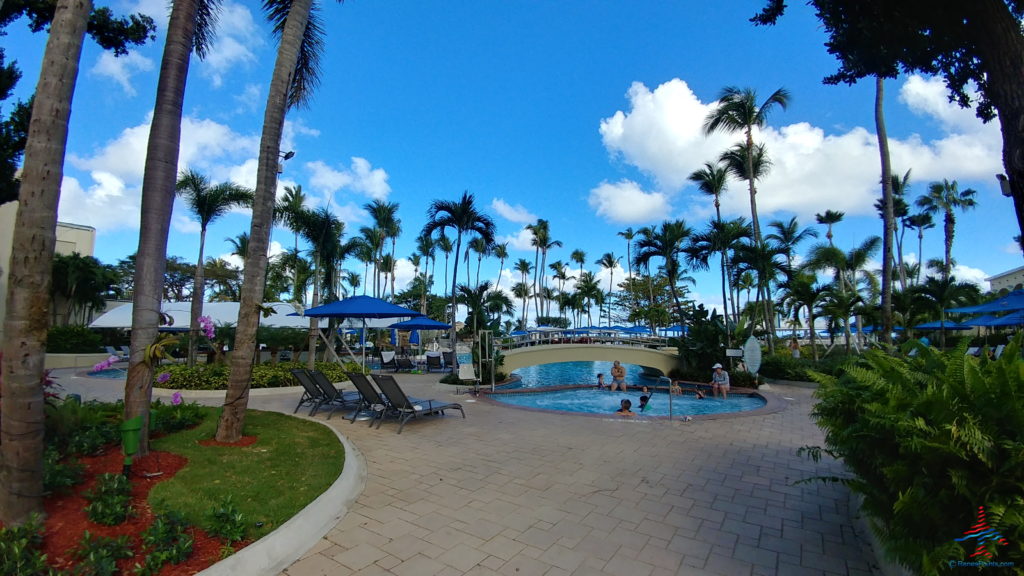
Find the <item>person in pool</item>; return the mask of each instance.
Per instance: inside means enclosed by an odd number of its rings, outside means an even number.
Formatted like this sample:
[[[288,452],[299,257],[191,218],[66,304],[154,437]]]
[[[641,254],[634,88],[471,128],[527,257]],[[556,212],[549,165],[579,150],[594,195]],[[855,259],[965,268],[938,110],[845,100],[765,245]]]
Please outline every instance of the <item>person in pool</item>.
[[[610,391],[616,391],[617,387],[621,387],[622,392],[628,391],[625,383],[626,373],[625,367],[621,365],[619,361],[617,360],[613,362],[611,370],[612,383],[611,384]]]
[[[720,363],[716,363],[713,367],[712,381],[710,383],[712,386],[713,396],[717,396],[720,391],[724,400],[727,398],[727,394],[730,388],[730,381],[728,372],[724,371],[723,367]]]
[[[604,373],[599,373],[597,376],[597,388],[601,388],[605,387],[604,377]]]
[[[624,417],[630,417],[636,415],[631,410],[632,402],[628,399],[623,399],[620,403],[620,409],[616,411],[616,415],[617,414]]]

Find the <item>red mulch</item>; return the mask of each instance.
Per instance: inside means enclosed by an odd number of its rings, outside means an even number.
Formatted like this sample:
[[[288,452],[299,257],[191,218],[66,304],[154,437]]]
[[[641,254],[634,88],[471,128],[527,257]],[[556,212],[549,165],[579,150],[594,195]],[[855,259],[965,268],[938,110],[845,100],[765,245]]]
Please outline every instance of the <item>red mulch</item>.
[[[80,462],[86,467],[85,482],[73,488],[73,492],[66,495],[47,497],[45,504],[46,518],[43,550],[52,566],[66,568],[72,565],[72,552],[77,546],[85,530],[94,535],[113,537],[127,535],[137,556],[118,562],[121,572],[127,574],[137,563],[142,564],[140,535],[149,525],[155,517],[147,502],[149,491],[155,484],[171,477],[185,466],[187,458],[166,452],[151,452],[145,456],[134,459],[131,473],[133,514],[125,523],[115,526],[104,526],[90,522],[84,509],[87,503],[82,494],[94,487],[98,473],[121,473],[124,458],[119,449],[114,448],[99,456],[81,458]],[[168,564],[159,572],[159,576],[183,576],[195,574],[219,561],[223,542],[197,528],[191,528],[194,541],[193,553],[188,560],[180,564]],[[245,546],[248,542],[234,544],[236,550]],[[146,476],[160,472],[155,476]]]
[[[242,436],[239,441],[231,443],[219,442],[214,439],[205,439],[198,442],[202,446],[218,446],[241,447],[247,447],[253,445],[258,440],[258,436]]]

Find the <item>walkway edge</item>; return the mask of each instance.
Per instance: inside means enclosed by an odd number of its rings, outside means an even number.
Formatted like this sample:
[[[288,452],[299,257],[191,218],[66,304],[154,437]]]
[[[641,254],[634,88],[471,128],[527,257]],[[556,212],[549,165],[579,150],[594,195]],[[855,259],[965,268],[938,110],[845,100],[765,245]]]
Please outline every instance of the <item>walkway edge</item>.
[[[251,576],[276,576],[290,566],[315,545],[342,519],[365,487],[367,474],[366,462],[362,453],[344,436],[325,422],[310,420],[331,429],[340,440],[345,450],[345,464],[340,476],[328,489],[298,513],[275,530],[226,559],[221,561],[198,573],[199,576],[229,576],[243,574]]]

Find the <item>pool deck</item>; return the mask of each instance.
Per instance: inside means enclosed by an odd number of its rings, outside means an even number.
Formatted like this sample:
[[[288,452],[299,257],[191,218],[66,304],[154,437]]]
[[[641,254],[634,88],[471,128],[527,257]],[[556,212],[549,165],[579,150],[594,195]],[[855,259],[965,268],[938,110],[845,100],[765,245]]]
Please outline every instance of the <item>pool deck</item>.
[[[772,392],[785,407],[774,413],[681,422],[585,417],[525,410],[452,393],[454,388],[437,383],[438,375],[397,375],[409,395],[463,403],[466,419],[451,411],[445,417],[411,421],[398,436],[395,422],[387,422],[379,429],[341,419],[339,412],[328,422],[362,452],[368,469],[364,489],[342,520],[283,572],[283,576],[352,575],[502,575],[506,576],[611,575],[868,575],[878,573],[873,555],[855,531],[848,490],[840,485],[793,482],[819,475],[844,474],[841,465],[828,459],[818,463],[796,456],[799,446],[822,443],[822,433],[809,419],[813,390],[794,386],[772,386]],[[123,381],[73,378],[66,371],[57,372],[65,392],[81,393],[85,399],[115,400],[121,396]],[[292,413],[299,392],[255,391],[250,408]],[[219,399],[207,397],[198,401],[217,404]]]

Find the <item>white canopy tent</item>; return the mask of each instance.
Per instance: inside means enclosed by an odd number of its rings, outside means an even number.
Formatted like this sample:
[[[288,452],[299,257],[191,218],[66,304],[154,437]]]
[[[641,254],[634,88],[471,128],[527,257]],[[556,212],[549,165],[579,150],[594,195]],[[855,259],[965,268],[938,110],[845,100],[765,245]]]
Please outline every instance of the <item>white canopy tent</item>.
[[[297,311],[293,303],[275,302],[265,304],[275,309],[275,314],[260,319],[260,325],[270,327],[309,328],[309,318],[297,315]],[[161,330],[172,331],[180,331],[189,330],[191,302],[162,302],[161,311],[171,317],[172,324],[161,326]],[[108,311],[97,318],[89,325],[93,328],[131,328],[133,305],[129,303]],[[210,317],[216,325],[236,324],[238,315],[239,302],[210,302],[203,305],[203,314]],[[326,322],[322,322],[320,326],[326,326]]]

